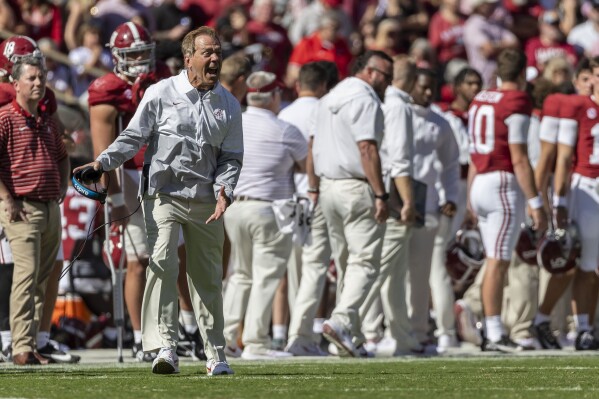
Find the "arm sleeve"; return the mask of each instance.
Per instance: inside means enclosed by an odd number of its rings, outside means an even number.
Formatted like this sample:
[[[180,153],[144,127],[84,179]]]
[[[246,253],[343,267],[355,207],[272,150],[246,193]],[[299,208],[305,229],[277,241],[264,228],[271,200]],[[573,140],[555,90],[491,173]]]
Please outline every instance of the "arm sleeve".
[[[527,144],[527,135],[529,127],[530,121],[530,116],[522,114],[512,114],[505,120],[508,130],[508,144]]]
[[[288,149],[291,156],[294,161],[301,161],[307,157],[308,149],[308,145],[306,140],[302,133],[293,125],[290,124],[286,127],[284,136],[285,138],[285,145]]]
[[[412,114],[411,110],[407,104],[393,104],[383,106],[385,125],[385,139],[389,160],[390,177],[411,176],[413,173],[412,169],[413,147],[413,135]]]
[[[115,169],[120,166],[126,161],[134,157],[143,145],[147,143],[154,128],[157,112],[157,104],[160,97],[155,85],[148,89],[137,110],[125,130],[119,134],[114,142],[104,151],[100,154],[96,160],[101,164],[104,171],[109,171]]]
[[[578,122],[576,119],[564,118],[559,119],[559,128],[557,136],[557,141],[558,143],[567,145],[572,147],[576,146],[578,130]]]
[[[348,107],[343,107],[342,112],[350,112],[347,119],[351,121],[350,128],[352,134],[355,142],[370,140],[376,140],[377,133],[384,130],[384,121],[382,111],[380,106],[377,102],[370,98],[362,100],[360,99],[352,100],[353,104]]]
[[[438,159],[442,166],[441,171],[439,176],[439,180],[444,190],[445,200],[450,201],[458,205],[459,184],[460,180],[459,155],[459,148],[452,130],[448,122],[444,121],[440,125],[441,131],[441,135],[436,151]]]
[[[241,111],[237,103],[232,117],[228,132],[223,141],[220,152],[217,158],[217,167],[215,175],[215,182],[214,187],[215,197],[217,197],[221,186],[224,186],[226,195],[231,198],[240,174],[243,161],[243,140],[242,117]]]

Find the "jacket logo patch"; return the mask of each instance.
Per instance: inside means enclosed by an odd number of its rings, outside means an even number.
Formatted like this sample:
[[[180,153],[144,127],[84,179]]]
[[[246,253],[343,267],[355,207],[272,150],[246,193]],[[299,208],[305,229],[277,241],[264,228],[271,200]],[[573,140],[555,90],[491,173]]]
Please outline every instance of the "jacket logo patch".
[[[595,119],[597,116],[597,112],[595,108],[591,108],[587,109],[587,117],[590,119]]]
[[[221,109],[215,109],[213,115],[214,113],[214,117],[218,120],[223,121],[225,120],[225,111]]]

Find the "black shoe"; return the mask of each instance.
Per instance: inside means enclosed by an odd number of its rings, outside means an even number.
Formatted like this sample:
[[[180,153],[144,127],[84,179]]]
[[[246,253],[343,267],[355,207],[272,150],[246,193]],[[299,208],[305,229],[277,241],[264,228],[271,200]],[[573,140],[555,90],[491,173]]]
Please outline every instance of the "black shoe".
[[[144,353],[143,350],[142,345],[141,343],[137,343],[132,346],[132,354],[135,359],[139,362],[153,362],[157,355],[157,353]]]
[[[503,335],[499,341],[495,342],[489,340],[484,338],[481,348],[484,351],[494,351],[498,352],[509,353],[520,352],[524,350],[523,347],[514,342],[507,336]]]
[[[201,360],[206,362],[207,358],[204,349],[204,344],[198,329],[192,334],[187,333],[181,325],[179,328],[179,341],[177,345],[176,352],[178,356],[183,357],[190,357],[197,361]]]
[[[81,360],[80,356],[64,352],[56,348],[49,342],[43,347],[37,349],[38,354],[47,359],[52,363],[63,363],[72,364],[77,363]]]
[[[532,333],[539,342],[543,349],[562,349],[560,344],[556,337],[553,333],[550,327],[550,322],[546,321],[541,323],[537,325],[533,325],[531,329]]]
[[[579,351],[582,350],[599,350],[599,341],[597,341],[591,331],[582,331],[584,332],[579,332],[576,338],[575,343],[575,349]]]

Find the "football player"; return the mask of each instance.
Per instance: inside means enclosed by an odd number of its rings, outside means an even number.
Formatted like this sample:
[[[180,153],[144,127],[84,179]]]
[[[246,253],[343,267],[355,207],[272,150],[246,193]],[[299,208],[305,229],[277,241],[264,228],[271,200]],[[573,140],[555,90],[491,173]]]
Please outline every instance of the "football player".
[[[558,133],[560,128],[560,117],[562,107],[566,107],[572,97],[558,92],[547,97],[543,103],[542,118],[540,129],[541,150],[539,159],[535,168],[535,181],[544,197],[547,210],[551,208],[550,203],[546,195],[550,192],[549,183],[551,175],[554,170],[557,150]],[[550,315],[558,302],[570,285],[572,279],[577,272],[574,269],[568,272],[560,274],[552,274],[547,281],[533,324],[533,331],[541,346],[546,349],[561,349],[561,345],[552,332],[550,320]],[[589,60],[584,58],[579,63],[576,69],[573,84],[576,91],[580,96],[590,96],[592,89],[592,77]]]
[[[523,91],[525,84],[526,57],[522,51],[508,48],[499,54],[497,72],[500,84],[497,90],[484,90],[476,96],[469,109],[469,128],[471,163],[470,168],[469,209],[477,216],[485,249],[487,266],[482,283],[482,297],[485,319],[485,338],[482,344],[482,350],[511,352],[522,349],[506,335],[501,319],[504,280],[518,236],[520,225],[524,218],[525,198],[527,201],[535,230],[545,231],[547,224],[547,219],[542,200],[538,195],[527,152],[527,135],[532,105],[529,95]]]
[[[93,81],[88,89],[89,95],[90,126],[95,158],[108,147],[126,126],[134,113],[146,87],[171,74],[166,65],[155,63],[154,49],[155,45],[146,29],[132,22],[127,22],[118,26],[111,36],[109,45],[115,67],[113,71]],[[112,228],[126,227],[124,231],[127,257],[127,268],[124,296],[134,333],[133,355],[140,361],[152,361],[152,356],[141,351],[141,306],[145,283],[145,268],[148,263],[148,247],[143,216],[139,212],[129,215],[138,208],[137,193],[142,172],[145,147],[138,154],[124,165],[123,182],[115,171],[108,172],[103,183],[108,190],[111,212]]]
[[[575,223],[578,227],[582,249],[580,262],[574,276],[572,292],[574,321],[577,333],[575,344],[575,350],[599,350],[599,343],[593,336],[591,328],[599,286],[599,279],[595,273],[599,264],[599,138],[599,100],[599,58],[593,58],[590,63],[593,88],[591,96],[575,95],[562,104],[557,148],[553,203],[555,211],[555,224],[558,229],[567,228],[569,223]]]

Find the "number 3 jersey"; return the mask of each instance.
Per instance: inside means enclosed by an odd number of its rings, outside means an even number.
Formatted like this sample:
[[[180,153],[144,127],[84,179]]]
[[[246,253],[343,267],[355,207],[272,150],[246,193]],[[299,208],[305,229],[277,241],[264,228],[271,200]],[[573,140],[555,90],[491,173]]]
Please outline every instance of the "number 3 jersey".
[[[513,168],[509,146],[511,144],[526,144],[529,124],[533,106],[529,96],[526,92],[514,90],[486,90],[477,94],[470,106],[468,128],[470,143],[470,152],[471,160],[479,174],[497,171],[505,171],[513,173]]]
[[[596,104],[592,97],[577,95],[570,95],[567,100],[562,102],[559,134],[558,139],[559,143],[568,145],[575,148],[575,163],[573,172],[586,177],[595,178],[599,178],[599,105]]]

